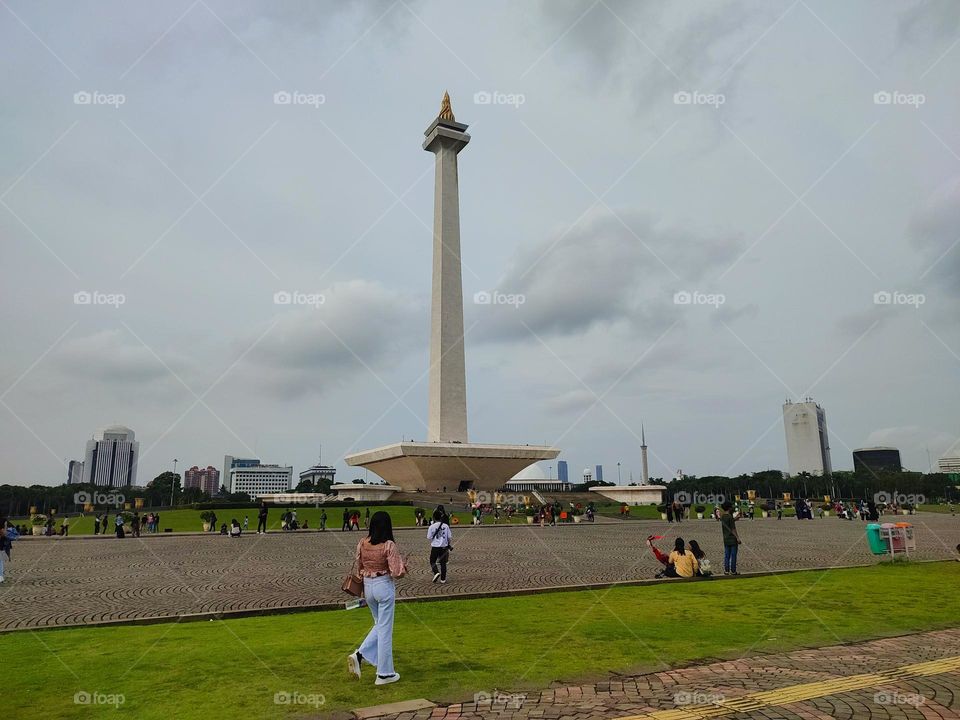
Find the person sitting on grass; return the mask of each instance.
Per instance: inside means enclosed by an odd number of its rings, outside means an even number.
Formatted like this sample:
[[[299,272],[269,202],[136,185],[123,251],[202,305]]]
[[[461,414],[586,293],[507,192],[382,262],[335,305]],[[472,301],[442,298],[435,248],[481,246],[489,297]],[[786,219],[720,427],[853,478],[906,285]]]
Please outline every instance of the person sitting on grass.
[[[695,577],[699,569],[699,563],[693,553],[686,550],[685,544],[682,538],[676,538],[674,550],[670,554],[668,558],[673,568],[676,577],[690,578]]]
[[[234,518],[231,522],[231,526],[229,532],[230,536],[236,538],[240,537],[242,531],[238,520]]]
[[[700,566],[696,574],[696,575],[702,577],[710,577],[712,574],[709,558],[706,558],[705,552],[700,547],[698,542],[692,539],[689,543],[689,550]]]

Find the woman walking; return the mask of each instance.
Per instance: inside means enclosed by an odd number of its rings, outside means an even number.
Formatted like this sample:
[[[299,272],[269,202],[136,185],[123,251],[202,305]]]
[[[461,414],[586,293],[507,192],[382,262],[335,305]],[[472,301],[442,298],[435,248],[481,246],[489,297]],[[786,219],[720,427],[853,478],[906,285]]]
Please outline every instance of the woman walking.
[[[439,580],[441,584],[445,584],[447,576],[447,566],[451,546],[452,534],[445,513],[441,508],[437,508],[433,515],[433,521],[427,531],[427,537],[431,544],[430,565],[433,572],[433,582],[435,583]]]
[[[394,541],[391,518],[387,512],[377,511],[371,518],[368,535],[357,544],[354,573],[363,579],[364,597],[374,619],[374,625],[359,648],[348,656],[348,670],[359,679],[361,675],[361,666],[364,661],[377,667],[376,685],[390,684],[400,679],[399,673],[395,672],[393,662],[392,639],[395,605],[395,578],[403,577],[407,571],[405,563]]]

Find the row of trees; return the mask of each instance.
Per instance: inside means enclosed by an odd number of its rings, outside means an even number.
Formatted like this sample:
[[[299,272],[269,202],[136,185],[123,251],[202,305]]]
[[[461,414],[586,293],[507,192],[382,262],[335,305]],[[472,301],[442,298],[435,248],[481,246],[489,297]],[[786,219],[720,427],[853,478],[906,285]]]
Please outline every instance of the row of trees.
[[[865,499],[887,496],[892,501],[898,496],[910,496],[916,503],[954,501],[960,500],[960,478],[941,473],[878,471],[857,472],[839,471],[823,476],[813,476],[806,473],[784,478],[779,470],[769,470],[735,477],[713,476],[696,477],[691,475],[668,482],[668,496],[684,490],[688,493],[722,495],[732,499],[736,494],[746,498],[747,490],[754,490],[762,497],[780,499],[783,493],[790,493],[793,498],[817,498],[828,495],[832,498]]]
[[[57,486],[34,485],[30,486],[0,485],[0,516],[13,517],[27,516],[32,506],[45,515],[50,509],[56,509],[59,514],[81,511],[88,503],[99,509],[113,509],[127,502],[134,506],[137,498],[143,498],[143,508],[175,507],[208,501],[214,498],[198,488],[182,488],[180,475],[166,470],[145,486],[132,486],[121,488],[111,488],[86,484],[65,484]],[[230,494],[222,486],[215,499],[229,502],[248,502],[252,499],[245,493]]]

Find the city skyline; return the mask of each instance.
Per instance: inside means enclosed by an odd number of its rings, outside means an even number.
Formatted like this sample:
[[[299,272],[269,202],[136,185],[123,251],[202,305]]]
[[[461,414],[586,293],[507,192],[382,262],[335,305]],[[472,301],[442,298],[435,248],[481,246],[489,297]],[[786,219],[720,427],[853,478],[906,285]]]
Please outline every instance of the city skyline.
[[[952,79],[960,65],[960,18],[945,6],[883,7],[851,14],[830,5],[726,4],[696,19],[680,8],[609,2],[585,12],[557,2],[533,8],[494,3],[486,12],[426,2],[349,13],[333,3],[289,10],[267,6],[194,8],[109,6],[116,23],[101,23],[78,6],[15,5],[19,22],[0,25],[0,37],[19,66],[2,81],[9,108],[0,130],[8,143],[0,175],[0,230],[5,236],[3,400],[0,440],[16,482],[60,484],[88,429],[118,421],[138,430],[140,485],[180,462],[205,468],[227,451],[309,468],[322,437],[327,461],[350,479],[344,455],[411,437],[426,440],[428,376],[431,159],[411,143],[445,88],[483,146],[461,157],[464,327],[471,441],[511,438],[561,447],[572,468],[622,463],[622,478],[640,477],[640,424],[651,426],[650,476],[729,474],[786,467],[779,400],[814,395],[830,410],[830,438],[837,469],[849,469],[854,447],[896,446],[906,467],[926,470],[959,447],[960,295],[960,127]],[[503,33],[494,51],[482,34]]]

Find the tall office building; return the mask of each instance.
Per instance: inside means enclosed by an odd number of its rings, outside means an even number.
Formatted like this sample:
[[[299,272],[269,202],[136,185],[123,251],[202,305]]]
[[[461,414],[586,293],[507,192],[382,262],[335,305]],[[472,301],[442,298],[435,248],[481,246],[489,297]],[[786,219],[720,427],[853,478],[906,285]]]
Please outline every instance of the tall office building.
[[[783,406],[783,417],[785,432],[789,475],[793,476],[803,472],[813,475],[823,475],[832,473],[829,442],[824,409],[809,397],[802,402],[794,403],[788,399]]]
[[[292,489],[293,466],[259,465],[253,466],[236,466],[230,472],[230,493],[247,493],[251,498],[256,499],[265,494],[286,493]]]
[[[223,470],[221,475],[222,481],[231,492],[233,492],[231,486],[231,470],[234,468],[255,467],[261,464],[260,458],[239,458],[229,455],[225,455],[224,459]]]
[[[597,464],[595,470],[595,478],[597,482],[603,482],[603,476],[602,465]]]
[[[87,442],[83,471],[84,482],[99,486],[114,487],[124,487],[136,484],[136,475],[139,456],[139,442],[135,440],[134,430],[123,426],[116,425],[104,428],[98,431],[91,440]]]
[[[899,450],[891,447],[871,447],[856,449],[852,452],[854,471],[868,473],[882,471],[899,472],[903,469]]]
[[[211,496],[216,495],[220,488],[220,471],[212,466],[202,469],[197,466],[194,466],[184,472],[184,489],[197,488]]]
[[[78,484],[84,482],[84,461],[71,460],[68,464],[67,484]]]
[[[557,472],[558,470],[557,480],[564,483],[568,482],[568,463],[564,460],[560,460],[557,464]]]

